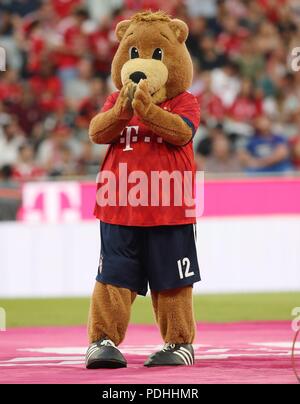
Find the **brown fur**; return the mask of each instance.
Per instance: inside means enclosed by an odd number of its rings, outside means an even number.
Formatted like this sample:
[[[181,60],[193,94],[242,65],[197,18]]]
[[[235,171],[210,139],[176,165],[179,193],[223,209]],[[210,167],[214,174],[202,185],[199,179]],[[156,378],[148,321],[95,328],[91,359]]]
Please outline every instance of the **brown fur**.
[[[136,293],[123,288],[96,282],[91,302],[88,325],[88,335],[90,343],[95,342],[100,339],[106,337],[110,338],[117,346],[123,341],[130,319],[131,306],[136,297]],[[156,319],[159,326],[163,340],[170,343],[193,343],[195,335],[195,324],[193,312],[192,287],[187,287],[168,291],[151,293],[153,306]]]
[[[120,91],[118,101],[112,110],[99,114],[92,120],[89,131],[91,140],[95,143],[108,143],[118,137],[134,113],[140,117],[149,127],[153,132],[159,134],[169,143],[180,146],[186,144],[192,137],[191,128],[179,117],[156,106],[166,99],[170,99],[187,90],[191,84],[193,71],[191,59],[185,44],[188,33],[188,29],[185,23],[177,19],[172,20],[162,12],[154,13],[145,12],[137,14],[130,20],[119,23],[116,29],[116,34],[121,42],[112,63],[112,78],[116,86]],[[153,51],[157,48],[163,49],[164,54],[162,62],[154,61],[159,76],[159,63],[167,68],[168,78],[162,89],[157,89],[156,94],[151,94],[148,98],[146,93],[149,93],[153,83],[141,81],[138,85],[132,101],[128,88],[132,83],[122,83],[121,72],[125,64],[130,60],[129,51],[132,46],[137,47],[141,60],[152,60]]]
[[[88,323],[88,335],[90,343],[95,342],[102,338],[107,337],[117,345],[119,345],[124,339],[130,318],[131,306],[136,297],[136,293],[124,288],[114,287],[116,286],[96,282],[91,301]]]
[[[139,83],[132,105],[134,110],[140,117],[143,122],[155,133],[159,134],[166,141],[177,146],[181,146],[190,141],[192,134],[190,127],[184,122],[180,116],[170,113],[155,105],[152,101],[147,86],[147,82],[146,80]]]
[[[193,343],[195,336],[195,323],[193,311],[192,286],[188,287],[161,292],[151,292],[153,306],[157,322],[159,326],[163,340],[167,343]]]
[[[193,72],[192,62],[188,51],[185,44],[188,33],[188,28],[184,22],[176,19],[161,20],[156,18],[156,13],[150,13],[151,17],[146,22],[147,14],[142,12],[130,20],[121,22],[122,30],[118,25],[116,31],[120,40],[120,44],[112,63],[112,78],[114,83],[119,90],[122,88],[123,84],[121,80],[121,71],[123,66],[129,59],[129,49],[133,46],[137,47],[140,52],[140,58],[151,58],[154,50],[159,47],[164,50],[164,55],[163,62],[166,66],[169,72],[169,77],[166,86],[168,99],[173,98],[188,89],[191,84]]]
[[[91,121],[89,132],[91,140],[96,143],[109,143],[118,137],[135,113],[153,132],[163,137],[165,141],[178,146],[185,145],[192,137],[191,128],[178,116],[162,109],[157,105],[166,99],[170,99],[180,94],[189,88],[192,78],[192,63],[185,44],[188,33],[188,29],[185,23],[179,20],[172,20],[165,14],[161,12],[155,13],[146,12],[137,14],[130,20],[119,23],[116,29],[116,34],[120,44],[112,64],[112,78],[116,86],[120,91],[117,102],[111,110],[99,114]],[[90,343],[107,336],[117,345],[124,339],[130,316],[130,308],[136,294],[126,289],[97,282],[92,298],[88,326]],[[193,314],[192,287],[186,287],[181,289],[152,294],[153,305],[162,336],[165,342],[176,343],[192,343],[195,335],[195,327]],[[164,82],[154,79],[143,80],[137,85],[128,80],[131,71],[134,67],[134,59],[127,63],[130,59],[129,50],[132,46],[137,47],[139,52],[139,62],[136,66],[143,66],[143,60],[147,60],[147,68],[150,76],[154,77],[153,72],[157,71],[158,75],[167,69],[168,74],[164,76]],[[163,49],[164,55],[162,61],[152,60],[152,53],[157,48]],[[155,88],[159,82],[162,88]],[[122,68],[123,72],[123,84],[121,76]],[[126,63],[127,71],[123,69]]]

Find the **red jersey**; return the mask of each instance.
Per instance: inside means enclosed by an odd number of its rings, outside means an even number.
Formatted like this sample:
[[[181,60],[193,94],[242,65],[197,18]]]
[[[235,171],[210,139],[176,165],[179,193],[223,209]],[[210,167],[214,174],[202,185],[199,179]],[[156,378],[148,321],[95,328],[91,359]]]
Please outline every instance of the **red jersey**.
[[[12,83],[2,82],[0,80],[0,101],[11,101],[15,103],[18,103],[22,95],[22,91],[23,91],[21,84],[16,82]]]
[[[133,226],[153,226],[185,224],[195,223],[195,205],[193,197],[194,193],[195,165],[192,141],[183,146],[176,146],[166,142],[158,135],[152,132],[136,115],[131,120],[121,134],[109,147],[98,178],[97,191],[97,201],[95,209],[95,216],[104,222],[113,224]],[[195,132],[199,125],[200,119],[200,109],[197,99],[191,93],[185,92],[159,105],[162,109],[181,116]],[[118,91],[109,97],[103,107],[102,112],[106,111],[112,108],[118,97]]]
[[[30,79],[30,86],[39,101],[39,105],[43,111],[55,111],[58,105],[61,100],[62,90],[62,86],[60,81],[57,76],[52,76],[45,78],[39,76],[35,76]]]
[[[225,108],[220,97],[215,94],[208,92],[210,93],[203,93],[198,96],[198,99],[201,106],[202,115],[208,115],[208,116],[216,118],[217,120],[221,120],[224,118],[225,112]]]
[[[239,29],[235,34],[231,34],[227,32],[223,32],[218,36],[217,41],[217,45],[223,49],[226,54],[233,56],[240,53],[240,49],[242,44],[244,41],[249,35],[248,31],[244,29]]]
[[[73,23],[71,18],[69,18],[64,20],[64,24],[61,24],[61,33],[63,46],[67,48],[69,52],[57,52],[57,63],[60,68],[65,68],[76,67],[79,61],[80,61],[80,57],[77,53],[79,49],[85,49],[87,44],[86,38],[80,27]]]
[[[28,58],[28,68],[31,73],[39,73],[41,65],[41,61],[46,47],[45,40],[42,34],[41,33],[37,33],[37,34],[31,36],[29,41]]]
[[[80,0],[52,0],[54,11],[62,18],[66,17],[71,14],[72,11],[75,7],[80,5],[82,1]]]
[[[111,63],[114,55],[117,49],[117,44],[112,42],[111,37],[112,39],[112,31],[107,29],[99,30],[89,35],[89,39],[91,51],[95,57],[96,60],[95,63],[96,70],[102,73],[108,74],[111,69]]]
[[[241,96],[236,99],[233,104],[230,108],[229,111],[229,115],[235,120],[241,122],[248,122],[254,119],[261,114],[262,114],[262,105],[260,101],[258,100],[251,100],[250,98],[244,97]]]

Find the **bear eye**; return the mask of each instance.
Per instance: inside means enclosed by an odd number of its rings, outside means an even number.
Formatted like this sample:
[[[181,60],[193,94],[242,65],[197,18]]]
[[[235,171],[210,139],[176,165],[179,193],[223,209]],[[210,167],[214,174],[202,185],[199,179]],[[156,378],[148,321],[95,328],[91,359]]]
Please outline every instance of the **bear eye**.
[[[161,48],[156,48],[153,53],[152,58],[158,60],[162,60],[163,56],[163,52]]]
[[[131,60],[132,59],[139,58],[139,53],[137,48],[135,47],[131,47],[129,51],[130,55]]]

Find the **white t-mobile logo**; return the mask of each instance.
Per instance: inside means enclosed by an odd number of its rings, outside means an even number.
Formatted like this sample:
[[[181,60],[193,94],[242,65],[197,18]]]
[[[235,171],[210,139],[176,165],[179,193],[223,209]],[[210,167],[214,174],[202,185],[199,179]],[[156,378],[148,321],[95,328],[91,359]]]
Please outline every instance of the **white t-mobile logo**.
[[[195,275],[193,271],[190,271],[190,267],[191,265],[190,260],[186,257],[181,260],[178,260],[177,262],[180,279],[182,279],[194,276]]]
[[[125,148],[122,150],[125,151],[132,151],[133,149],[131,146],[131,142],[137,142],[137,137],[139,130],[139,126],[127,126],[123,131],[121,136],[126,136],[122,138],[121,139],[121,143],[125,143]]]

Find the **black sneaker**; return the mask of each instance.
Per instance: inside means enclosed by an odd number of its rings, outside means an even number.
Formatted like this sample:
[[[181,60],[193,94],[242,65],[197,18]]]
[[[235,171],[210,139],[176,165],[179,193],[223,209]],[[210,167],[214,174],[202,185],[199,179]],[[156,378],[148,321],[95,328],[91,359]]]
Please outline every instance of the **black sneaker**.
[[[194,352],[192,344],[175,344],[167,343],[162,350],[155,353],[151,355],[145,363],[144,366],[150,367],[159,366],[190,366],[194,364]]]
[[[110,369],[127,367],[127,363],[123,355],[111,340],[104,338],[90,345],[87,351],[85,360],[86,368],[89,369],[110,368]]]

